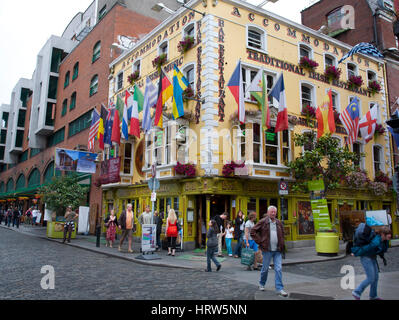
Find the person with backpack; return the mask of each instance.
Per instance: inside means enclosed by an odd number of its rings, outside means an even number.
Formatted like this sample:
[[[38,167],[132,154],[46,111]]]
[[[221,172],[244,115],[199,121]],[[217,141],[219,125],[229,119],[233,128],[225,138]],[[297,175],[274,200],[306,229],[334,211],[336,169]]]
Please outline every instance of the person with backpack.
[[[381,300],[377,294],[379,266],[377,260],[377,254],[383,257],[383,253],[387,251],[388,247],[388,242],[392,236],[392,232],[389,227],[385,226],[375,232],[366,223],[361,223],[355,231],[354,241],[354,245],[352,248],[352,256],[360,256],[360,260],[365,271],[367,278],[352,292],[352,296],[357,300],[360,300],[361,295],[368,285],[370,285],[370,291],[369,296],[370,300]],[[385,259],[383,258],[385,264]]]
[[[25,218],[26,216],[25,222],[26,224],[31,225],[32,223],[32,207],[30,207],[25,213]]]

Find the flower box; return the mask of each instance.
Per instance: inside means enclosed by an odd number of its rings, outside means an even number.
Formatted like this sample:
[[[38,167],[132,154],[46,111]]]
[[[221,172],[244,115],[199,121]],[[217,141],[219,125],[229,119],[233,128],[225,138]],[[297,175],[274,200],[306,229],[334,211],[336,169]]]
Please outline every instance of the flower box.
[[[188,86],[183,92],[183,101],[185,101],[189,100],[189,99],[194,97],[194,92],[192,88],[190,87],[192,86]]]
[[[194,37],[190,36],[186,36],[182,41],[179,41],[177,48],[180,53],[184,53],[191,49],[194,45]]]
[[[189,164],[182,164],[179,162],[177,162],[177,164],[174,168],[175,174],[189,177],[194,177],[196,176],[196,172],[195,165],[193,164],[187,163]]]
[[[166,63],[167,59],[167,54],[161,54],[161,55],[155,58],[152,62],[154,68],[156,68],[160,69],[162,65]]]
[[[324,75],[329,81],[330,82],[332,80],[339,80],[342,70],[333,66],[327,66],[327,67],[325,70]]]
[[[348,83],[349,87],[353,89],[354,88],[360,88],[363,84],[363,80],[361,76],[357,76],[351,75],[348,81]]]
[[[315,61],[306,57],[302,57],[300,60],[300,61],[299,65],[303,68],[310,71],[314,71],[318,66],[319,64]]]
[[[130,75],[128,77],[128,82],[132,85],[138,78],[139,80],[140,74],[140,73],[138,70],[136,71]]]
[[[308,118],[315,118],[316,116],[316,109],[314,107],[307,105],[307,106],[302,108],[301,114],[307,117]]]
[[[376,95],[375,94],[380,92],[381,90],[381,85],[376,81],[371,81],[369,84],[368,89],[372,95]]]
[[[233,174],[234,175],[236,167],[237,168],[244,168],[245,166],[245,162],[244,162],[240,164],[233,161],[231,161],[231,162],[224,165],[222,171],[223,176],[228,177],[229,177]]]

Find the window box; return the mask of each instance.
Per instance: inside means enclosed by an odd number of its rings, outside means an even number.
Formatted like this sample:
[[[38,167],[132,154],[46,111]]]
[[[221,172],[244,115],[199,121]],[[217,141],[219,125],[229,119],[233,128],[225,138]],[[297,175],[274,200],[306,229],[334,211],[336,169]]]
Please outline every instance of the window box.
[[[130,75],[128,77],[128,81],[132,86],[136,80],[139,79],[140,75],[140,71],[138,70],[136,71]]]
[[[189,50],[194,46],[194,37],[190,36],[186,36],[182,41],[179,41],[177,48],[179,52],[184,54],[185,53]]]
[[[359,76],[351,75],[348,81],[348,85],[350,89],[359,88],[363,85],[363,81],[361,76]]]
[[[182,164],[179,161],[174,168],[174,170],[176,175],[181,175],[189,177],[194,177],[196,176],[196,172],[195,165],[190,163],[186,164]]]
[[[161,54],[161,55],[155,58],[152,62],[154,68],[160,69],[162,65],[166,63],[167,61],[167,54]]]
[[[301,67],[309,71],[315,71],[319,64],[315,61],[305,56],[304,56],[302,57],[301,58],[299,64]]]
[[[328,80],[330,82],[333,80],[339,80],[342,70],[333,66],[327,66],[325,70],[324,75]]]
[[[381,90],[381,85],[376,81],[371,81],[369,84],[368,89],[370,93],[374,96],[375,94],[380,92]]]

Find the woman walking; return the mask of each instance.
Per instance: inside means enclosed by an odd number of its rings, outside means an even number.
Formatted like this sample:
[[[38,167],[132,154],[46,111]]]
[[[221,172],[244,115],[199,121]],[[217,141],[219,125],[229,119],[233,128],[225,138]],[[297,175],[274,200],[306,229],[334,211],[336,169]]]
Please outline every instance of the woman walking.
[[[174,209],[170,209],[168,215],[168,217],[166,221],[166,232],[165,236],[167,237],[168,243],[168,255],[170,255],[175,256],[176,244],[176,240],[178,235],[177,222],[177,217],[175,212]]]
[[[370,291],[369,296],[370,300],[382,300],[378,297],[377,292],[379,274],[379,269],[377,261],[377,255],[382,254],[387,251],[388,247],[388,242],[392,236],[392,232],[389,227],[383,226],[380,231],[376,231],[376,234],[369,244],[362,246],[355,246],[351,249],[354,256],[359,256],[367,277],[352,293],[352,295],[356,300],[360,300],[361,295],[368,285],[370,285]]]
[[[235,222],[234,239],[237,240],[237,244],[234,250],[234,257],[236,258],[240,258],[241,256],[242,246],[244,239],[244,233],[245,235],[244,228],[245,222],[243,213],[240,209],[235,220]]]
[[[115,215],[114,209],[112,209],[110,213],[104,221],[106,228],[107,226],[106,241],[106,248],[109,244],[110,248],[113,248],[113,244],[115,240],[116,229],[118,225],[118,223],[117,219]]]
[[[215,258],[215,253],[218,249],[218,241],[217,234],[221,232],[220,231],[217,224],[215,220],[210,220],[209,225],[209,229],[207,233],[207,268],[204,272],[211,272],[211,260],[214,262],[217,268],[216,270],[219,271],[221,267],[221,265],[219,261]]]

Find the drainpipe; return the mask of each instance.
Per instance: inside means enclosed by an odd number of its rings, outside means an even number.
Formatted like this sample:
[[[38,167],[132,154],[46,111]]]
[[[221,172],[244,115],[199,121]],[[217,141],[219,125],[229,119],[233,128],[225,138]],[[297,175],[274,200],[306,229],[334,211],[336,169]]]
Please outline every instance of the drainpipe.
[[[373,15],[373,24],[374,38],[374,42],[376,47],[378,48],[379,46],[378,36],[377,29],[377,17],[378,9],[376,9],[375,13]]]

